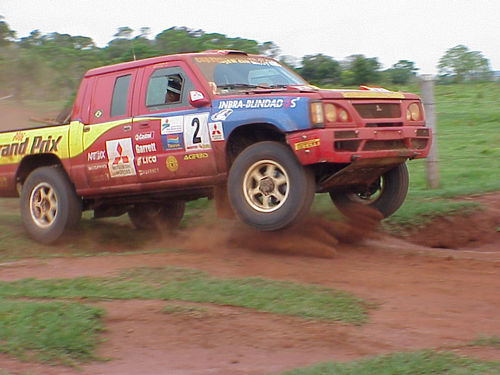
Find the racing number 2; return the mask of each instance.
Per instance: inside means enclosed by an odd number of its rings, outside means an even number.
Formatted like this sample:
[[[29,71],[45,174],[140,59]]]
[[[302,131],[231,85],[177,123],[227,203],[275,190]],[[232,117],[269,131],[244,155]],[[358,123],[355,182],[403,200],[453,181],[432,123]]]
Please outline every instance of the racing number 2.
[[[198,113],[184,116],[184,143],[187,151],[189,150],[206,149],[210,148],[210,143],[208,127],[208,121],[209,113],[208,112],[204,113]]]
[[[192,127],[196,127],[196,128],[193,135],[192,142],[194,144],[198,144],[202,142],[201,137],[198,136],[198,135],[200,128],[200,122],[198,118],[196,117],[192,119],[191,125]]]

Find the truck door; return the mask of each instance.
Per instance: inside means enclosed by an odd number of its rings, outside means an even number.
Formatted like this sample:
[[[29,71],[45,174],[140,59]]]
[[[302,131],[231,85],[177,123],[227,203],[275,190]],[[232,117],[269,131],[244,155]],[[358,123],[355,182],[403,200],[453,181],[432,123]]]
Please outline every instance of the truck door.
[[[135,167],[135,157],[133,149],[132,104],[133,89],[137,74],[136,70],[109,73],[93,77],[90,107],[90,122],[83,127],[83,144],[85,152],[86,171],[88,183],[92,187],[103,188],[125,186],[130,190],[130,184],[138,183],[137,171]]]
[[[189,91],[195,89],[193,82],[197,82],[183,62],[169,62],[150,66],[144,67],[141,73],[140,94],[134,101],[134,117],[133,121],[134,135],[134,149],[136,153],[136,164],[139,181],[148,182],[169,180],[205,176],[212,176],[216,174],[216,167],[214,155],[209,136],[208,124],[210,108],[196,108],[191,106],[188,99]]]

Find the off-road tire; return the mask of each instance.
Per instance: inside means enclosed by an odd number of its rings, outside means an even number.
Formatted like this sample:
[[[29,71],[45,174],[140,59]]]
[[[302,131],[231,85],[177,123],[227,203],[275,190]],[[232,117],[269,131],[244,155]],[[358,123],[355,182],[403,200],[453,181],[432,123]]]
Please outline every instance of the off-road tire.
[[[132,223],[137,229],[154,231],[169,230],[174,229],[178,227],[184,215],[185,207],[185,201],[173,201],[168,203],[162,204],[144,203],[146,204],[136,204],[132,209],[128,211],[128,215]]]
[[[380,211],[384,218],[388,217],[398,210],[405,200],[408,190],[409,180],[408,170],[406,164],[402,163],[382,175],[374,184],[379,184],[379,188],[375,190],[377,194],[375,198],[374,194],[369,196],[360,191],[338,191],[330,192],[330,196],[334,204],[341,212],[346,213],[352,208],[352,203],[360,203],[375,208]]]
[[[20,209],[23,224],[29,235],[34,239],[42,243],[47,244],[55,242],[67,231],[76,228],[81,218],[82,208],[82,201],[77,195],[73,186],[62,168],[58,166],[39,167],[31,172],[26,179],[21,192]]]
[[[296,157],[287,145],[271,141],[264,141],[253,144],[242,151],[235,160],[230,169],[228,179],[228,190],[229,200],[235,213],[243,222],[256,229],[266,231],[278,230],[284,228],[301,220],[309,210],[315,193],[315,183],[313,174],[299,163]]]

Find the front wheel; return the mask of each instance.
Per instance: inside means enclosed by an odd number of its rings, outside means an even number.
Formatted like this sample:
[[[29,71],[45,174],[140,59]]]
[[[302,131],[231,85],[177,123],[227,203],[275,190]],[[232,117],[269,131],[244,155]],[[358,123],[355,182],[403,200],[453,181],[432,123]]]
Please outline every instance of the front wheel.
[[[406,164],[402,163],[382,175],[366,188],[346,191],[338,191],[330,192],[330,197],[337,208],[344,213],[349,213],[352,203],[358,203],[375,208],[385,217],[392,215],[401,206],[405,199],[407,194],[409,183],[409,178]]]
[[[60,167],[40,167],[32,172],[27,178],[23,186],[21,194],[21,204],[20,208],[23,223],[29,235],[36,240],[46,244],[53,243],[62,236],[64,232],[77,226],[80,220],[82,211],[82,200],[77,196],[73,187],[65,173]]]
[[[293,153],[285,144],[269,141],[264,141],[252,145],[248,147],[238,155],[230,169],[228,179],[228,191],[230,203],[238,217],[247,224],[259,230],[271,231],[284,228],[300,220],[308,212],[314,196],[315,190],[314,175],[300,164]]]

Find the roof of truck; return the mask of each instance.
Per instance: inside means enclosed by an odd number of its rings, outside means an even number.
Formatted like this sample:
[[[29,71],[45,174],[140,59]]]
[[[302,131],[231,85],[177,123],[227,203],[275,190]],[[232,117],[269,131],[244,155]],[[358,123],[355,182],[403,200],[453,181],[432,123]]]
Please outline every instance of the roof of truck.
[[[156,64],[171,61],[186,61],[190,56],[209,55],[248,55],[244,52],[235,50],[206,50],[208,51],[199,52],[176,54],[159,56],[150,58],[127,62],[120,63],[96,68],[87,71],[84,77],[88,77],[122,70],[126,70],[148,65]]]

